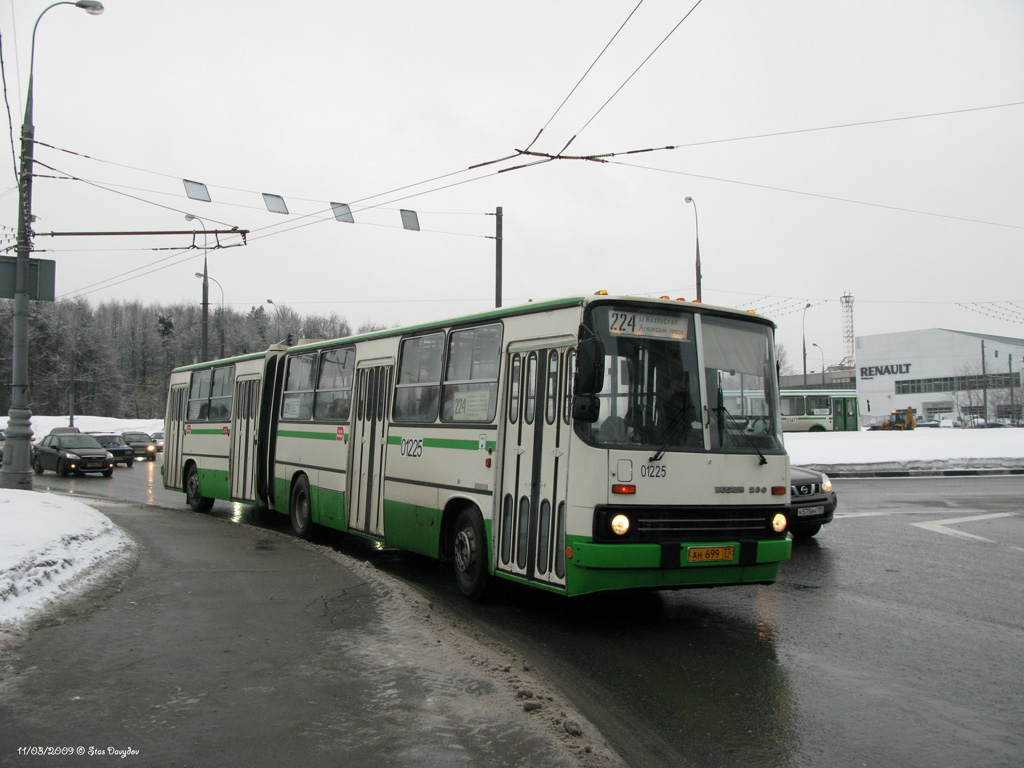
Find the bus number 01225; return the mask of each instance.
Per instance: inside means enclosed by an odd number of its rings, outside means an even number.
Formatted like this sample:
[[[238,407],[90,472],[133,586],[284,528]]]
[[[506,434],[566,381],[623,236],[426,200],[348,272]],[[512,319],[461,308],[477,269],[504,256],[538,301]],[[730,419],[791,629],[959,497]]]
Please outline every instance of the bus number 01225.
[[[401,441],[401,455],[413,458],[417,458],[422,457],[423,449],[423,438],[403,438]]]

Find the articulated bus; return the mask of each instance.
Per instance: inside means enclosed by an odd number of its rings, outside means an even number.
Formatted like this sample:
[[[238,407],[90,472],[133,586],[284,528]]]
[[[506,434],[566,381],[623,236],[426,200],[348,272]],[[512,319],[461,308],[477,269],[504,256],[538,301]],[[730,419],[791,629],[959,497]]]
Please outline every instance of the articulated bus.
[[[851,389],[842,390],[830,389],[813,390],[801,389],[781,390],[780,397],[783,432],[806,431],[858,431],[858,401],[856,391]]]
[[[295,534],[308,538],[316,526],[324,526],[452,563],[458,589],[477,600],[500,578],[571,596],[608,590],[660,589],[773,582],[791,550],[786,533],[790,470],[781,435],[772,321],[745,312],[680,301],[597,295],[496,310],[444,322],[332,340],[273,346],[265,352],[178,368],[171,375],[165,425],[164,486],[183,491],[191,508],[204,512],[218,499],[251,504],[290,516]]]

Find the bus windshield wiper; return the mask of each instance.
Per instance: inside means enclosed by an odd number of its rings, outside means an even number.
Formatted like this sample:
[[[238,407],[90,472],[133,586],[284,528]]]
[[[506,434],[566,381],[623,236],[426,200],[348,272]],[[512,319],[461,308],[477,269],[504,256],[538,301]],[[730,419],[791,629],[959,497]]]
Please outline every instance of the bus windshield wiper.
[[[678,410],[676,414],[666,427],[663,433],[665,441],[657,451],[647,460],[651,462],[659,461],[664,455],[667,449],[674,442],[669,437],[688,414],[690,410],[689,405],[684,405],[684,407]]]
[[[747,433],[744,428],[740,426],[738,422],[722,403],[716,409],[719,413],[719,421],[721,424],[721,415],[724,414],[740,433],[758,456],[760,465],[767,465],[767,460],[751,437]]]

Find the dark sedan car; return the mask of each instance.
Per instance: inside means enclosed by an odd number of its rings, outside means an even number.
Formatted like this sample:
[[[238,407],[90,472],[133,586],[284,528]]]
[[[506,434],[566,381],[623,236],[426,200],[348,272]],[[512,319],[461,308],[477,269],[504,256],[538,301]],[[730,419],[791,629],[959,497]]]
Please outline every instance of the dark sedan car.
[[[795,539],[803,539],[815,536],[824,524],[831,522],[837,505],[837,496],[833,490],[831,481],[826,474],[810,469],[794,466],[790,468],[791,480],[791,504],[788,522],[788,528]]]
[[[32,467],[37,475],[42,474],[44,470],[54,471],[61,476],[98,472],[109,478],[113,474],[114,458],[93,436],[85,434],[52,434],[44,437],[33,449]]]
[[[124,464],[127,468],[131,468],[134,463],[134,449],[126,443],[124,439],[121,435],[112,433],[103,433],[91,432],[90,435],[96,438],[97,441],[113,455],[115,464]]]
[[[149,434],[142,432],[125,432],[121,434],[126,442],[134,451],[136,457],[143,458],[149,461],[154,461],[156,457],[156,447],[152,438]]]

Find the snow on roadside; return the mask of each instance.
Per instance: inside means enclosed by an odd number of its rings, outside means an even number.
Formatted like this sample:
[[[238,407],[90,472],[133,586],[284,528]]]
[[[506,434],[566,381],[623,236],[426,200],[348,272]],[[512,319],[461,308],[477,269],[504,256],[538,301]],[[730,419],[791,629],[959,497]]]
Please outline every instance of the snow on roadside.
[[[785,433],[785,443],[793,465],[831,466],[900,465],[917,467],[929,464],[940,467],[952,462],[974,466],[1000,467],[1009,462],[1021,463],[1024,459],[1024,428],[984,429],[957,429],[923,428],[907,432],[862,431],[850,432]]]
[[[0,646],[9,633],[16,632],[24,622],[57,601],[77,594],[92,583],[92,576],[101,577],[108,573],[110,564],[134,549],[134,542],[104,515],[77,500],[54,494],[15,490],[0,490]]]

